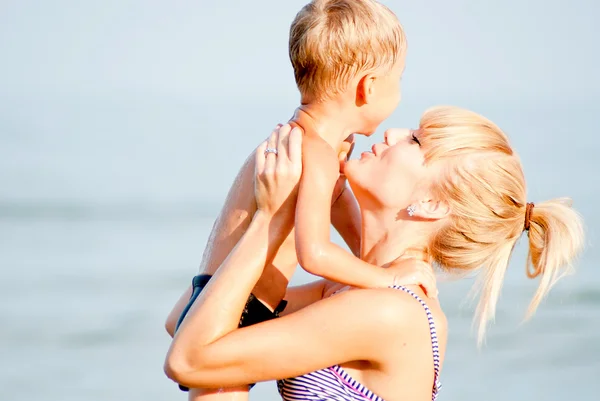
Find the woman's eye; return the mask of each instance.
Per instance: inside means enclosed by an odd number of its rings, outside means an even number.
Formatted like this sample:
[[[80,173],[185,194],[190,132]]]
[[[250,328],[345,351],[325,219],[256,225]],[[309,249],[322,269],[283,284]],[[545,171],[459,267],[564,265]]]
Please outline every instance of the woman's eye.
[[[421,145],[420,142],[414,134],[410,134],[412,135],[412,140],[420,146]]]

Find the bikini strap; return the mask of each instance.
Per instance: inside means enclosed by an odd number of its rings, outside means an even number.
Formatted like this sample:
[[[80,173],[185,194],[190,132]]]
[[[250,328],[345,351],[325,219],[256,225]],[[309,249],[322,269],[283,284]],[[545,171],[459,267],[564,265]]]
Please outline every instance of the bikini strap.
[[[428,321],[430,332],[432,346],[434,367],[434,383],[433,387],[432,400],[435,401],[439,390],[441,388],[441,384],[439,378],[440,366],[439,345],[437,333],[432,312],[426,303],[416,294],[414,292],[403,286],[397,285],[389,287],[406,292],[419,302],[423,307],[426,313]]]

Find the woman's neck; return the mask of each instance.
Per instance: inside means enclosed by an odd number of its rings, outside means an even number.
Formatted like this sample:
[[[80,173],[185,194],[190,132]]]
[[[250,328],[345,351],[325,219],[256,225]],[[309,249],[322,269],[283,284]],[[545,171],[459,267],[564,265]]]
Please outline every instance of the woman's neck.
[[[363,210],[362,216],[361,259],[378,266],[386,267],[395,261],[401,258],[410,258],[425,259],[424,251],[427,238],[422,231],[422,227],[418,222],[414,222],[403,220],[397,218],[398,211],[381,211],[376,213]]]

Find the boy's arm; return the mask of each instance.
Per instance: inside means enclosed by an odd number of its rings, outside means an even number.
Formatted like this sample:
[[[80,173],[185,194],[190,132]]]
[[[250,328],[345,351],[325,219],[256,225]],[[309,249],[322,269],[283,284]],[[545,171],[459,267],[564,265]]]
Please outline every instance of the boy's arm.
[[[296,211],[296,248],[299,264],[308,272],[330,280],[362,288],[388,287],[394,283],[394,275],[386,270],[363,261],[332,242],[330,238],[331,204],[331,196],[338,177],[339,165],[335,152],[327,143],[320,138],[306,136],[303,143],[303,172],[299,187],[299,192]]]

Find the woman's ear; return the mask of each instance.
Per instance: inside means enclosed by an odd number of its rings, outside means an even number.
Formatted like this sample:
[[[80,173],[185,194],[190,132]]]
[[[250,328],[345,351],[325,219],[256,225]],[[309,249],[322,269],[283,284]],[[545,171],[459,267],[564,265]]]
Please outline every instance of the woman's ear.
[[[433,220],[438,220],[442,219],[446,217],[450,214],[450,208],[449,204],[445,201],[431,199],[427,199],[418,203],[414,211],[414,216],[422,219]]]

